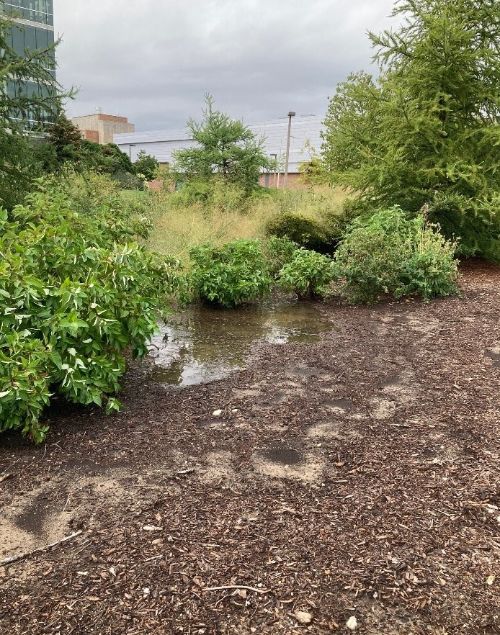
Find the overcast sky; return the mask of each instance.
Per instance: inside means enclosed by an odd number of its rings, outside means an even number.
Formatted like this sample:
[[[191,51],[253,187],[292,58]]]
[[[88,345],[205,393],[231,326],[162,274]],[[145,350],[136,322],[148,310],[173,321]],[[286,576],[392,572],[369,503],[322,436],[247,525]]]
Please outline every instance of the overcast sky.
[[[68,108],[70,116],[94,113],[100,107],[105,113],[125,115],[140,130],[183,128],[189,116],[199,118],[205,92],[213,94],[218,108],[249,123],[284,116],[290,109],[302,114],[324,115],[329,97],[337,84],[351,71],[370,68],[371,51],[366,34],[367,30],[378,31],[388,26],[393,0],[55,0],[55,31],[64,39],[58,50],[59,79],[65,87],[74,86],[80,91]]]

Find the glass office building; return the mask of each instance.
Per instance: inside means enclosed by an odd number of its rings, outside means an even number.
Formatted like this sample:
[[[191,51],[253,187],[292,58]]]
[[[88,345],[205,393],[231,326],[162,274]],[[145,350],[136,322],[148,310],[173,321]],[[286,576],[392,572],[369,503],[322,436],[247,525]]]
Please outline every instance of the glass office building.
[[[54,44],[53,0],[6,0],[3,5],[3,11],[13,19],[14,23],[10,31],[9,43],[18,55],[25,55],[26,51],[41,50],[46,50]],[[44,84],[27,81],[9,80],[7,88],[9,94],[19,96],[36,95],[45,97],[48,93],[48,89]],[[55,74],[55,55],[51,53],[48,60],[49,70]],[[22,118],[27,119],[32,123],[36,123],[35,117],[26,112]]]

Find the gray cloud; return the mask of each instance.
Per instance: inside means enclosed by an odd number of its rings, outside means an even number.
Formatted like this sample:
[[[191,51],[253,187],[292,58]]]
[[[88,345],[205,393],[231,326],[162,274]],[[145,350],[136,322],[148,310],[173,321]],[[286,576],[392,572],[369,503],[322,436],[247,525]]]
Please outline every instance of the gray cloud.
[[[58,50],[59,80],[67,87],[72,85],[80,89],[76,99],[68,105],[69,115],[90,114],[99,107],[108,113],[126,115],[141,130],[182,127],[190,116],[199,117],[204,94],[208,92],[214,95],[218,108],[248,122],[284,116],[291,108],[301,114],[325,114],[328,96],[333,93],[335,85],[351,71],[369,68],[371,53],[366,30],[378,31],[388,26],[393,0],[128,0],[55,0],[55,31],[64,38]]]

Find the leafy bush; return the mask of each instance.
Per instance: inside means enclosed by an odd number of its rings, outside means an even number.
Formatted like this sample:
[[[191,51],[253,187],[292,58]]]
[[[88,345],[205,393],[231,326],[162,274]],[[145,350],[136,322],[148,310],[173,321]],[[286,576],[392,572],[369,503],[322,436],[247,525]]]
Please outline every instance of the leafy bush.
[[[143,190],[145,186],[145,181],[138,175],[129,173],[128,171],[118,170],[112,174],[112,178],[120,188],[124,190]]]
[[[191,250],[190,254],[193,265],[191,275],[191,279],[194,290],[200,299],[226,307],[232,307],[258,299],[270,291],[271,280],[259,241],[245,240],[238,240],[227,244],[220,248],[216,248],[210,245],[204,245]]]
[[[333,264],[330,258],[317,252],[303,249],[297,249],[289,263],[284,265],[280,273],[279,280],[280,286],[288,290],[293,291],[303,298],[325,297],[328,293],[329,287],[333,279]]]
[[[151,181],[157,177],[159,166],[159,162],[154,156],[148,155],[145,151],[141,150],[133,166],[136,174],[144,176],[147,181]]]
[[[264,253],[268,266],[269,272],[273,278],[277,278],[282,268],[292,260],[298,248],[298,245],[287,238],[280,238],[272,235],[264,244]]]
[[[100,206],[84,214],[75,212],[65,194],[52,187],[30,195],[25,205],[15,207],[11,214],[0,210],[0,311],[2,315],[0,326],[0,431],[18,429],[40,443],[48,429],[40,421],[41,413],[55,392],[76,403],[106,405],[108,410],[118,409],[119,404],[112,396],[119,388],[119,379],[125,369],[125,353],[130,349],[135,356],[147,353],[146,344],[156,327],[156,314],[164,295],[174,292],[179,283],[175,263],[148,252],[132,240],[137,230],[137,219],[113,204]]]
[[[421,216],[409,219],[398,207],[376,213],[369,218],[356,220],[335,254],[334,265],[335,276],[340,282],[340,294],[353,302],[373,302],[385,294],[389,294],[397,298],[407,295],[419,295],[426,299],[436,296],[445,296],[455,293],[457,289],[457,262],[454,257],[456,244],[445,239],[439,232],[436,226],[426,224],[425,219]]]
[[[500,194],[494,192],[487,200],[473,199],[456,194],[446,193],[437,193],[430,204],[428,213],[431,221],[438,222],[444,236],[453,240],[458,239],[458,247],[457,254],[464,257],[481,256],[489,260],[500,262]]]
[[[267,224],[265,233],[269,236],[276,236],[280,238],[287,238],[303,248],[320,252],[321,253],[330,253],[334,250],[335,246],[338,241],[327,231],[326,227],[314,220],[299,214],[283,213],[270,220]]]

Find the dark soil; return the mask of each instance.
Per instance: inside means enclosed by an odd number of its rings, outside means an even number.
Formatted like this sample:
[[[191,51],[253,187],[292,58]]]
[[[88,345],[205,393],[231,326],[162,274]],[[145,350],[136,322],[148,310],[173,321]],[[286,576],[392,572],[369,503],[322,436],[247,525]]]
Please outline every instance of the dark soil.
[[[363,308],[323,306],[332,327],[317,344],[262,345],[254,352],[246,370],[206,385],[174,389],[149,381],[147,363],[133,365],[125,380],[122,414],[106,418],[100,411],[57,405],[48,414],[52,428],[46,445],[36,448],[14,436],[0,440],[0,559],[31,552],[80,530],[78,537],[0,568],[0,634],[59,634],[100,635],[345,633],[347,622],[362,634],[500,634],[500,268],[474,263],[462,271],[463,296],[427,303],[408,301]]]

